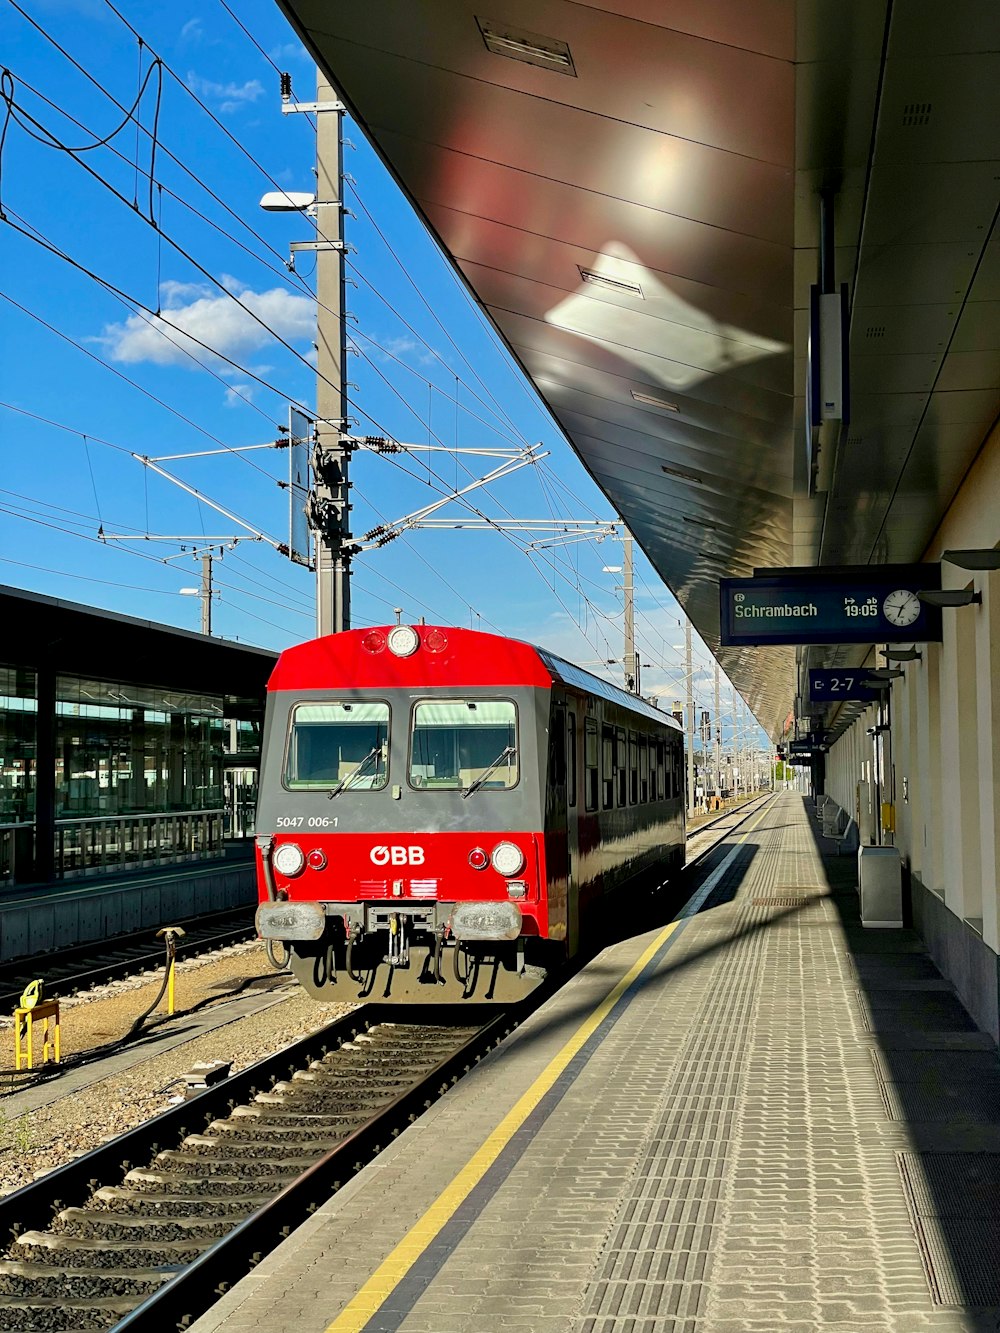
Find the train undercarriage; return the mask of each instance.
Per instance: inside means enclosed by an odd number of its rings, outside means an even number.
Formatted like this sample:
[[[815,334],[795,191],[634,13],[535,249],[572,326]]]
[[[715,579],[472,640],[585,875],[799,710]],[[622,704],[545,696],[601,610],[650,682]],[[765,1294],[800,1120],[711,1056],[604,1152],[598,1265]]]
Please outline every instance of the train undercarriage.
[[[314,999],[396,1003],[513,1003],[528,996],[563,957],[560,950],[549,942],[520,935],[520,912],[512,903],[381,903],[270,903],[258,910],[257,926],[276,962],[283,962],[282,950],[295,977]]]

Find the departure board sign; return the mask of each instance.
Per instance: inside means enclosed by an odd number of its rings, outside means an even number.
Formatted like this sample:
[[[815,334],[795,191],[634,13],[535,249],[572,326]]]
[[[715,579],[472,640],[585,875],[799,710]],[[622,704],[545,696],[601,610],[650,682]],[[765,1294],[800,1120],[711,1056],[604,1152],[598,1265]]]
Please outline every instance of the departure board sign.
[[[827,670],[809,670],[809,693],[811,702],[876,701],[884,698],[888,683],[872,677],[868,669],[863,668],[849,669],[840,668]]]
[[[940,588],[940,565],[918,564],[782,570],[740,579],[720,580],[721,645],[740,646],[936,641],[941,639],[941,609],[920,602],[917,591]]]

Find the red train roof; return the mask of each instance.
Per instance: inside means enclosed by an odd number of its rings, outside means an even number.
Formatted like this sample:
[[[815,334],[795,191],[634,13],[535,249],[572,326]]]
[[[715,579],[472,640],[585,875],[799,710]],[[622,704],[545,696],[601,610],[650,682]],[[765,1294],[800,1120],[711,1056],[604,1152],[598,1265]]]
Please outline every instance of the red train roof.
[[[382,627],[378,630],[353,630],[312,640],[282,652],[268,682],[269,691],[313,689],[338,686],[350,688],[526,686],[549,687],[553,678],[533,646],[493,634],[445,626],[416,626],[420,644],[410,657],[397,657],[386,647],[374,652],[363,645],[377,634],[385,638],[394,627]],[[433,652],[428,645],[444,639],[445,647]]]
[[[548,688],[557,681],[613,702],[662,725],[681,730],[674,718],[633,694],[542,649],[498,635],[446,626],[414,626],[420,644],[410,657],[395,656],[386,645],[373,651],[373,643],[385,639],[395,627],[386,626],[373,629],[348,631],[299,644],[282,652],[267,684],[270,692],[330,688],[467,688],[527,686]]]

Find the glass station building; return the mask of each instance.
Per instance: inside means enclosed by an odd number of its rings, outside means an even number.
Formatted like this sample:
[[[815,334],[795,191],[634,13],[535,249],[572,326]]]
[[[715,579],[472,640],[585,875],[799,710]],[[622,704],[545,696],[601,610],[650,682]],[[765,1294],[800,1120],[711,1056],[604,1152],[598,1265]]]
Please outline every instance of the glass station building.
[[[31,883],[222,855],[226,839],[252,835],[265,684],[276,657],[275,653],[0,586],[0,613],[9,631],[0,647],[0,884]]]

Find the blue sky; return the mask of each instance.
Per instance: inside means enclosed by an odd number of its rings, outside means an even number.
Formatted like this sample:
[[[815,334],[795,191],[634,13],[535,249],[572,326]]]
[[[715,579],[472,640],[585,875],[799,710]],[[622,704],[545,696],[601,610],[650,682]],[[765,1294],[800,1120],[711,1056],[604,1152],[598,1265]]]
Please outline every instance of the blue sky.
[[[103,0],[18,0],[0,4],[0,41],[11,107],[0,162],[0,273],[0,402],[0,582],[197,629],[199,601],[178,591],[197,584],[197,564],[174,543],[145,540],[148,536],[227,537],[241,527],[131,459],[130,450],[151,457],[270,442],[287,419],[288,399],[314,403],[314,316],[308,258],[296,278],[283,267],[290,240],[309,238],[303,218],[262,213],[258,199],[273,188],[312,191],[315,135],[305,115],[281,115],[277,68],[290,71],[298,97],[313,96],[314,69],[272,0],[231,3],[264,55],[216,0],[115,0],[122,18]],[[550,452],[544,463],[474,496],[477,506],[497,517],[615,517],[355,126],[348,123],[350,277],[351,402],[359,433],[382,431],[407,442],[497,447],[539,442]],[[392,622],[397,605],[407,618],[491,628],[540,643],[591,667],[622,652],[620,577],[603,569],[621,564],[620,544],[589,542],[529,557],[502,535],[422,532],[357,559],[352,599],[355,625]],[[248,540],[217,563],[214,632],[276,649],[311,636],[314,624],[312,575]],[[259,451],[166,463],[184,481],[276,540],[287,540],[286,453]],[[437,499],[442,486],[463,485],[492,465],[438,453],[418,458],[355,457],[354,535]],[[667,702],[682,695],[683,631],[675,601],[637,552],[637,633],[644,663],[643,688]],[[185,330],[230,360],[164,338],[156,313],[170,326]],[[710,659],[698,645],[697,706],[711,708]],[[139,130],[112,99],[128,110],[138,100]],[[61,252],[104,282],[98,282],[52,252]],[[246,315],[234,295],[283,341]],[[130,539],[101,544],[97,531]]]

